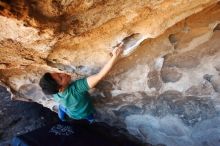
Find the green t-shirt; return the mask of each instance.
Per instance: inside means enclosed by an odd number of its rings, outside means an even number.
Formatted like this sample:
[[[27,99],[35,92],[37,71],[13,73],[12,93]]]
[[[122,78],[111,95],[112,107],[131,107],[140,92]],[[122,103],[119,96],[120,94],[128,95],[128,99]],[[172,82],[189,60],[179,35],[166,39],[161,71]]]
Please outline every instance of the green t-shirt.
[[[56,94],[53,95],[54,99],[61,105],[66,108],[67,111],[66,112],[68,116],[74,119],[84,119],[95,111],[91,101],[90,96],[88,92],[89,88],[86,77],[82,79],[76,80],[71,83],[65,90],[64,92],[60,92]]]

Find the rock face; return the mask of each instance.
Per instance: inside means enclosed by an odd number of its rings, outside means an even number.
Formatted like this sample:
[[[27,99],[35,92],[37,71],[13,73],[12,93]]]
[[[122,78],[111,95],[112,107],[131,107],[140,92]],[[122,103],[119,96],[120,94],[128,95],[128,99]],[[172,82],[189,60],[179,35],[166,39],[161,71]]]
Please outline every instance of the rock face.
[[[6,91],[6,89],[1,86],[0,87],[0,99],[1,97],[0,104],[0,121],[1,119],[0,128],[0,145],[3,146],[9,145],[10,142],[12,137],[29,132],[40,127],[50,124],[54,124],[54,123],[58,122],[58,118],[56,115],[56,113],[52,112],[48,109],[44,108],[41,105],[34,103],[19,101],[11,101],[10,97],[10,93]]]
[[[161,75],[162,79],[165,83],[170,82],[175,82],[179,80],[181,78],[182,74],[177,71],[176,68],[168,68],[164,67],[161,71]]]
[[[60,71],[71,74],[73,79],[90,75],[97,72],[110,57],[109,54],[113,46],[128,36],[136,34],[142,38],[146,38],[138,47],[136,51],[127,57],[120,59],[106,78],[91,92],[97,110],[98,120],[107,122],[115,126],[126,128],[134,135],[144,142],[149,142],[153,144],[163,144],[171,146],[199,145],[203,146],[219,145],[220,101],[220,39],[220,3],[216,0],[162,0],[154,1],[150,0],[142,1],[108,0],[110,1],[90,0],[77,1],[69,0],[43,0],[39,1],[33,0],[22,0],[14,2],[6,1],[0,2],[0,48],[0,79],[2,84],[11,89],[13,99],[37,102],[53,110],[56,103],[43,94],[38,84],[40,77],[46,72]]]

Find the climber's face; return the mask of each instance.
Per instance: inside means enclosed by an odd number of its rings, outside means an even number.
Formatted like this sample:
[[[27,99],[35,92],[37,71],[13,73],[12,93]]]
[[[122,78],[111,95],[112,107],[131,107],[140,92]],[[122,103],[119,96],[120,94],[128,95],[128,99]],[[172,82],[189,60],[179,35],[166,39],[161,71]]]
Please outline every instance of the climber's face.
[[[64,90],[69,84],[71,80],[71,76],[67,74],[63,73],[51,73],[52,78],[55,80],[56,80],[56,81],[60,86],[59,91],[64,91]]]

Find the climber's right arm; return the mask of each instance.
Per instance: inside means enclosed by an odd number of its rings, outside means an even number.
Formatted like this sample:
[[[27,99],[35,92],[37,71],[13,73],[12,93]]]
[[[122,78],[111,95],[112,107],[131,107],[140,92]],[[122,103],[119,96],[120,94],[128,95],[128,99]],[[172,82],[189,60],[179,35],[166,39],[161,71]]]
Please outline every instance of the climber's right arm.
[[[98,82],[104,78],[110,70],[117,60],[123,51],[123,44],[120,44],[119,46],[115,48],[112,52],[112,56],[111,58],[98,73],[90,76],[87,78],[87,82],[89,87],[92,88],[96,86]]]

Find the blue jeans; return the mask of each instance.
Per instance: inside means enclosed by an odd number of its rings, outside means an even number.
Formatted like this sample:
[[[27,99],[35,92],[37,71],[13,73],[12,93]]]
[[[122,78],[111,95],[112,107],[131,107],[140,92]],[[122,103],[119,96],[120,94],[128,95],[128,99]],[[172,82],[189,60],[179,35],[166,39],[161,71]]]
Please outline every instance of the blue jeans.
[[[66,115],[67,109],[66,108],[60,105],[59,104],[58,113],[58,117],[59,117],[61,121],[66,121],[66,119],[67,113]],[[91,114],[85,118],[90,124],[94,122],[95,119],[93,114]]]
[[[66,115],[67,117],[66,110],[63,106],[59,105],[58,112],[58,116],[61,121],[66,121]]]

